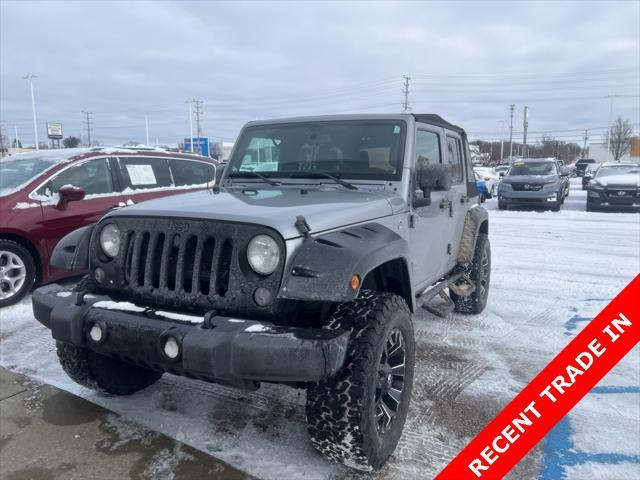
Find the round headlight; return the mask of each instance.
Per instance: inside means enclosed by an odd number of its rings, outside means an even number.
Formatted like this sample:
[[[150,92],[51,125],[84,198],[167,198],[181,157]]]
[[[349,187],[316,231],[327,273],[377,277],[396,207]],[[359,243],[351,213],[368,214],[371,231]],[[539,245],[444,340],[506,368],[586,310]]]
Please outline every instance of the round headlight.
[[[116,257],[118,255],[120,247],[120,231],[117,225],[110,223],[103,227],[100,236],[100,244],[103,251],[106,255],[112,258]]]
[[[247,250],[247,258],[250,266],[255,272],[263,275],[267,275],[273,273],[279,263],[280,257],[280,249],[276,241],[271,237],[267,235],[256,235],[249,243]]]

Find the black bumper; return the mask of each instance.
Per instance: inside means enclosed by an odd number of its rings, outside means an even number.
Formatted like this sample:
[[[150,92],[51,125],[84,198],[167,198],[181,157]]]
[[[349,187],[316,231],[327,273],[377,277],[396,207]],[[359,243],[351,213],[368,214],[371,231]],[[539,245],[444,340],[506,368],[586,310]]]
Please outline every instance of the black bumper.
[[[32,297],[33,309],[36,319],[51,330],[54,339],[90,349],[98,353],[153,369],[205,380],[249,387],[252,383],[262,381],[287,383],[317,381],[335,374],[343,365],[349,339],[349,331],[285,327],[268,323],[217,316],[211,313],[200,318],[201,324],[182,320],[186,318],[199,319],[170,312],[153,311],[125,302],[114,302],[107,296],[81,295],[55,284],[37,288]],[[173,337],[180,347],[178,356],[170,359],[164,352],[164,344],[168,337]],[[103,331],[102,338],[96,343],[88,333],[95,324]]]

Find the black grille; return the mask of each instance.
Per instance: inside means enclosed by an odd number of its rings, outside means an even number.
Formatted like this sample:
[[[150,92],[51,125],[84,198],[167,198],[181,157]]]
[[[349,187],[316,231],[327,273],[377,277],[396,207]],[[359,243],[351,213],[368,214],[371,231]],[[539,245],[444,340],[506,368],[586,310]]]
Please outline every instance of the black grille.
[[[511,183],[512,187],[514,191],[538,191],[542,189],[543,188],[543,184],[528,183]]]
[[[260,226],[198,220],[116,217],[106,221],[115,221],[120,228],[122,245],[119,256],[111,261],[107,261],[99,255],[100,247],[96,244],[93,248],[95,258],[113,282],[106,283],[102,288],[128,297],[143,304],[185,308],[193,310],[214,309],[224,312],[243,312],[254,310],[264,313],[272,307],[260,308],[253,303],[253,293],[258,286],[268,288],[276,298],[280,283],[285,253],[284,243],[276,233]],[[281,264],[273,274],[265,277],[255,273],[248,265],[245,252],[249,241],[257,234],[269,234],[281,245]]]

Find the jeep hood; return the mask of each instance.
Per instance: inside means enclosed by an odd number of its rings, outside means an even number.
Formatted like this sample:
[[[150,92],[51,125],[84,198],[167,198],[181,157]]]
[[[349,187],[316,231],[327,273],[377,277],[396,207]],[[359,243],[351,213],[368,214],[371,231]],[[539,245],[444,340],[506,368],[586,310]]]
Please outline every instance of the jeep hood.
[[[207,190],[184,194],[170,196],[145,202],[110,212],[108,217],[127,216],[189,218],[207,219],[265,225],[276,230],[286,239],[301,236],[295,226],[296,216],[304,216],[311,228],[312,234],[335,228],[388,216],[393,213],[392,205],[400,205],[398,194],[381,191],[349,190],[322,186],[311,188],[234,188],[222,189],[217,193]]]

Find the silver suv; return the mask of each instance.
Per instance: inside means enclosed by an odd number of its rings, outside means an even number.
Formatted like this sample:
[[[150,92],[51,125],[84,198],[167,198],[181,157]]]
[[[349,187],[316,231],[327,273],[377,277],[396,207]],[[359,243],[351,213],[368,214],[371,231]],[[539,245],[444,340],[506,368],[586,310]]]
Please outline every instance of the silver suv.
[[[486,305],[490,278],[490,253],[487,212],[480,206],[465,131],[432,114],[312,117],[249,123],[240,134],[227,167],[218,185],[210,190],[147,202],[108,213],[96,224],[71,233],[58,244],[52,261],[56,266],[91,272],[73,293],[57,285],[39,288],[32,297],[36,318],[51,330],[63,369],[78,383],[112,394],[127,395],[153,384],[165,372],[247,389],[257,389],[261,382],[275,382],[306,390],[308,431],[314,446],[329,458],[360,470],[378,469],[395,450],[405,422],[412,390],[415,350],[411,313],[439,293],[447,292],[457,312],[480,313]]]

